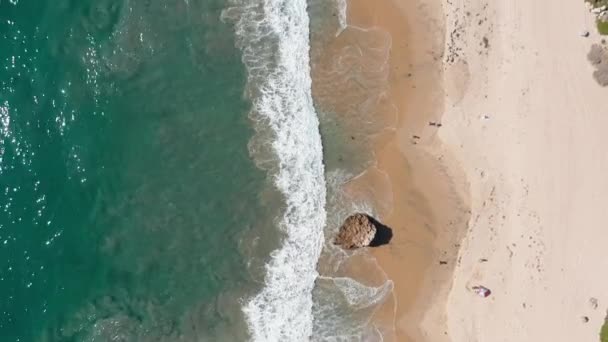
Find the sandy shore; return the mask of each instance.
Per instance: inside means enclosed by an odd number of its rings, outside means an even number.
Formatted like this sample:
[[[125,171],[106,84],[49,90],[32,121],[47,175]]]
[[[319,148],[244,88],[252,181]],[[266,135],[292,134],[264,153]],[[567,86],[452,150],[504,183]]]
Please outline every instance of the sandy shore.
[[[599,87],[591,77],[592,69],[585,57],[591,45],[601,39],[595,35],[584,39],[579,34],[583,29],[595,32],[593,20],[586,10],[583,1],[558,0],[550,4],[533,1],[471,1],[444,1],[447,31],[444,80],[446,91],[443,125],[439,132],[441,139],[450,147],[470,182],[472,213],[466,237],[463,241],[447,306],[449,333],[451,341],[532,341],[599,341],[598,334],[608,308],[608,260],[606,256],[608,211],[605,207],[608,202],[608,151],[605,130],[608,124],[608,89]],[[478,298],[466,289],[479,283],[494,291],[489,298]]]
[[[608,307],[608,277],[603,274],[608,265],[604,252],[608,239],[603,227],[608,211],[602,209],[608,198],[608,182],[603,170],[608,163],[605,138],[602,132],[608,120],[608,90],[597,85],[591,76],[592,69],[585,57],[591,45],[601,40],[595,33],[585,39],[578,34],[585,29],[593,32],[593,19],[582,2],[561,1],[549,7],[535,2],[446,1],[442,3],[350,0],[347,21],[356,27],[386,31],[391,38],[386,95],[396,110],[398,119],[393,131],[373,141],[377,164],[350,185],[354,188],[384,189],[374,195],[390,205],[380,211],[383,220],[395,230],[391,244],[371,252],[394,283],[394,301],[388,301],[376,316],[378,327],[392,319],[392,329],[385,330],[388,341],[596,341]],[[469,289],[480,284],[493,290],[489,298],[479,298]]]
[[[387,0],[376,1],[352,0],[348,4],[348,24],[352,27],[388,33],[390,40],[385,89],[385,96],[390,104],[377,107],[376,120],[390,122],[389,116],[396,114],[397,119],[392,130],[372,140],[376,164],[349,185],[355,193],[359,189],[375,188],[380,218],[393,229],[394,237],[389,245],[371,250],[372,254],[394,284],[393,301],[388,301],[376,314],[375,323],[384,333],[385,341],[444,341],[447,333],[445,306],[460,239],[468,221],[468,209],[465,184],[462,176],[449,167],[451,158],[437,137],[443,109],[443,93],[442,53],[444,45],[444,31],[441,2],[425,1],[426,2]],[[356,39],[349,43],[357,45]]]

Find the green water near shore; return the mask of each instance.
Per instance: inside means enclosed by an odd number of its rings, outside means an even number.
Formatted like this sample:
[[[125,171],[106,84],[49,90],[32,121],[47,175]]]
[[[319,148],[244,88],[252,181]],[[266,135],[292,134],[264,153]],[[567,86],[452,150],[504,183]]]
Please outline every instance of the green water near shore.
[[[239,245],[243,235],[253,229],[256,215],[262,210],[258,197],[265,177],[250,161],[246,145],[252,134],[247,117],[249,106],[242,96],[246,76],[230,28],[219,21],[224,1],[214,0],[154,2],[109,0],[55,1],[0,1],[0,233],[0,334],[2,341],[163,341],[221,336],[220,330],[235,324],[238,315],[218,312],[217,301],[221,294],[244,289],[251,284]]]

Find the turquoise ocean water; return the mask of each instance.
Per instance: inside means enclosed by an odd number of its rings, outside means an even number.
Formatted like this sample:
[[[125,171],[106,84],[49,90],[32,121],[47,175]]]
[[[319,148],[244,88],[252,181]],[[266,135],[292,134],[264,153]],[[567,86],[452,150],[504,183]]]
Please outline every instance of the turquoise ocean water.
[[[124,340],[166,340],[189,334],[209,333],[222,322],[209,303],[221,292],[246,284],[245,262],[238,248],[239,237],[252,227],[261,208],[258,199],[264,176],[254,165],[246,148],[253,131],[246,115],[250,106],[242,95],[247,76],[234,41],[233,29],[219,20],[225,5],[222,1],[99,1],[0,1],[0,189],[0,335],[3,341],[104,341],[114,334]],[[189,320],[197,320],[197,327],[190,326]]]
[[[350,310],[349,283],[343,277],[327,284],[332,272],[319,271],[316,264],[323,250],[328,253],[327,235],[347,211],[326,213],[328,190],[330,205],[337,197],[325,178],[338,173],[337,167],[325,168],[318,118],[311,93],[309,37],[330,40],[343,20],[343,2],[292,0],[138,0],[68,0],[46,1],[0,0],[0,294],[0,341],[273,341],[336,340],[336,336],[355,336],[364,330],[367,318],[343,315]],[[358,287],[357,307],[368,307],[363,303],[370,288]],[[331,147],[332,127],[325,129],[323,144]],[[340,327],[347,319],[354,327]],[[320,118],[323,126],[331,112]]]

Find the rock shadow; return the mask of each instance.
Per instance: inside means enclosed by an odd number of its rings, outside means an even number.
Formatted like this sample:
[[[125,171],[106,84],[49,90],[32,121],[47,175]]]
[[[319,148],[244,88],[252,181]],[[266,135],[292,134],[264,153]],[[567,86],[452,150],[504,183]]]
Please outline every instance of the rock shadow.
[[[376,229],[376,233],[373,239],[369,245],[371,247],[376,247],[388,244],[393,237],[393,233],[391,228],[381,223],[374,218],[370,216],[368,216],[371,222],[375,225]]]

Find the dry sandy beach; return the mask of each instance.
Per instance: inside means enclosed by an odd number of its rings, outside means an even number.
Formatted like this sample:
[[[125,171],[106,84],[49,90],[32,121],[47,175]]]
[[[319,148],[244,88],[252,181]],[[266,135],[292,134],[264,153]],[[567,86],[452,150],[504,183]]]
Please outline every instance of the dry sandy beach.
[[[390,245],[371,251],[394,284],[394,297],[377,314],[378,322],[392,317],[393,330],[387,330],[386,340],[487,342],[500,341],[596,341],[608,307],[608,258],[604,257],[608,240],[608,211],[607,144],[604,132],[608,122],[608,90],[597,85],[591,75],[593,69],[585,57],[591,45],[601,40],[595,33],[593,20],[582,1],[561,0],[547,4],[531,1],[442,0],[438,2],[393,0],[374,1],[352,0],[348,3],[349,25],[384,30],[392,36],[387,94],[397,109],[399,119],[394,132],[378,140],[374,148],[378,164],[358,181],[373,185],[377,177],[389,182],[391,209],[382,219],[396,232]],[[492,296],[482,299],[469,290],[478,284],[492,289]],[[584,29],[593,32],[587,39],[578,34]]]
[[[599,332],[608,308],[608,259],[605,254],[608,241],[607,219],[608,183],[606,175],[608,154],[605,129],[608,123],[608,89],[599,87],[591,77],[592,68],[585,57],[591,45],[601,40],[594,34],[585,39],[578,34],[583,30],[594,31],[594,23],[583,2],[560,0],[549,4],[535,1],[451,1],[443,2],[446,16],[445,109],[440,137],[456,156],[470,183],[472,213],[466,237],[463,241],[447,306],[449,335],[452,341],[599,341]],[[471,296],[466,287],[481,284],[492,289],[493,295],[486,299]]]

